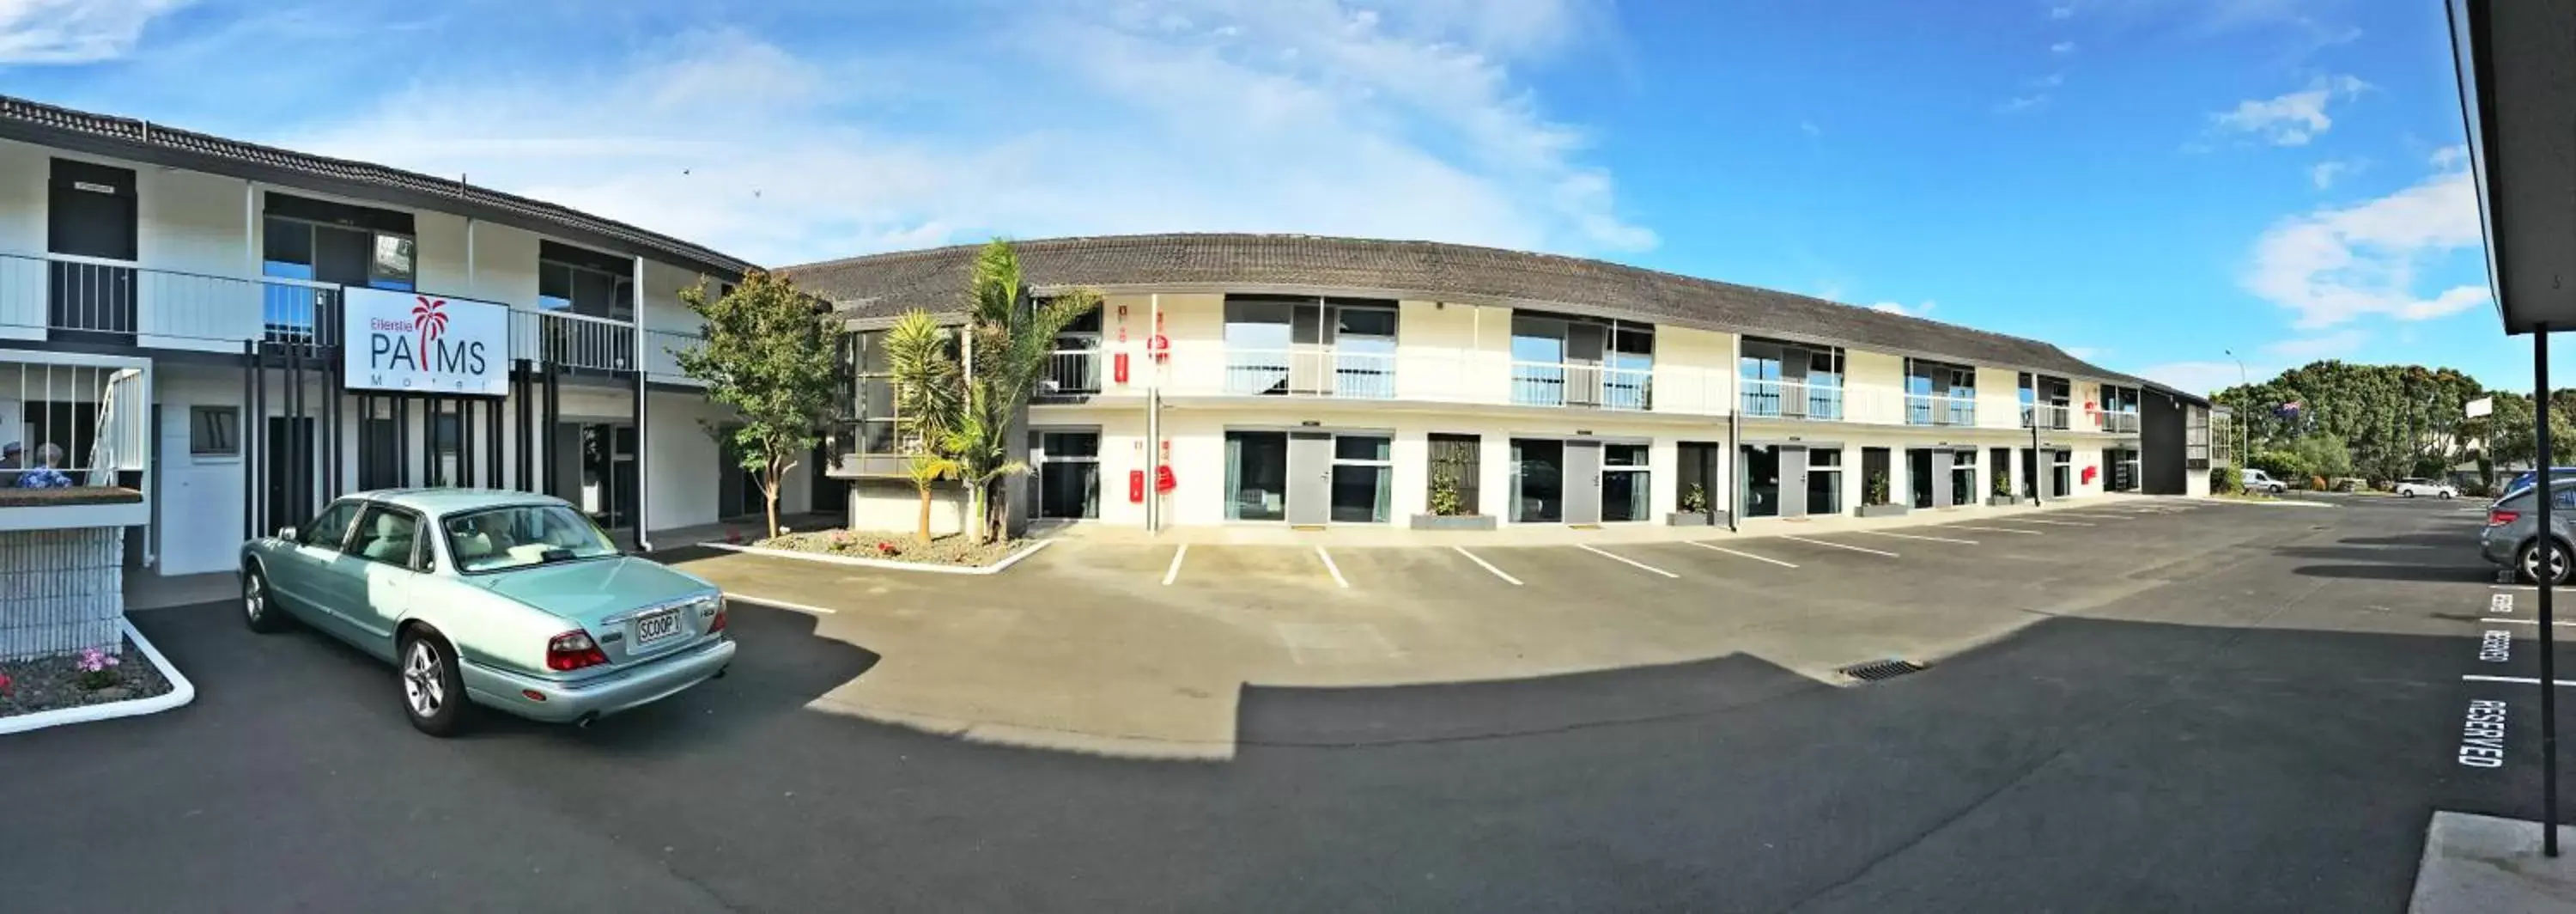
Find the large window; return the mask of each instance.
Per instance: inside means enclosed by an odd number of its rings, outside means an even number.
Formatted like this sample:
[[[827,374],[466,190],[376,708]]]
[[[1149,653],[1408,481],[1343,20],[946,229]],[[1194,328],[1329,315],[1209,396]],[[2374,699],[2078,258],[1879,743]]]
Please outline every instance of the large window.
[[[1812,515],[1826,515],[1840,513],[1844,508],[1842,500],[1843,452],[1840,448],[1822,449],[1812,448],[1807,451],[1807,512]]]
[[[1098,517],[1099,470],[1099,435],[1096,429],[1079,431],[1033,430],[1028,434],[1030,472],[1028,481],[1031,510],[1037,518],[1090,519]]]
[[[848,334],[845,338],[851,350],[854,384],[851,418],[857,436],[850,453],[865,455],[890,455],[898,453],[894,383],[892,379],[882,331],[866,331]]]
[[[1974,425],[1975,369],[1970,367],[1908,358],[1906,382],[1908,424],[1920,425]]]
[[[1398,318],[1396,303],[1389,300],[1261,295],[1229,295],[1225,302],[1226,393],[1254,395],[1324,395],[1365,398],[1392,398]]]
[[[2063,378],[2022,372],[2019,376],[2019,399],[2022,406],[2023,426],[2051,429],[2069,429],[2068,407],[2071,395],[2071,383]]]
[[[1230,520],[1279,521],[1286,519],[1287,434],[1280,432],[1229,432],[1225,434],[1226,456],[1226,518]]]
[[[1512,402],[1528,405],[1571,405],[1636,410],[1651,408],[1654,326],[1644,323],[1522,312],[1512,316]]]
[[[2071,451],[2061,449],[2048,451],[2051,477],[2051,495],[2058,497],[2065,497],[2073,491],[2071,468]]]
[[[1375,435],[1337,435],[1334,439],[1334,457],[1331,475],[1331,520],[1336,523],[1385,523],[1388,519],[1391,478],[1391,438]]]
[[[1561,440],[1539,439],[1512,439],[1510,444],[1513,466],[1509,509],[1512,522],[1561,522],[1563,518],[1563,466],[1564,446]]]
[[[328,284],[405,291],[415,290],[417,253],[412,214],[401,212],[270,193],[265,196],[262,229],[262,270],[264,276]],[[334,291],[291,284],[270,284],[263,291],[263,318],[270,336],[306,340],[318,331],[327,336],[337,320]]]
[[[632,282],[633,260],[548,241],[541,241],[538,269],[540,310],[565,312],[620,321],[633,321],[635,302]]]
[[[1742,380],[1742,412],[1748,416],[1802,418],[1836,421],[1842,418],[1843,353],[1840,349],[1749,337],[1742,341],[1739,370]]]
[[[1650,476],[1647,444],[1604,444],[1604,451],[1601,483],[1603,519],[1607,521],[1642,521],[1650,519]]]
[[[1963,448],[1953,452],[1951,495],[1953,504],[1963,505],[1975,503],[1979,497],[1979,490],[1976,484],[1979,452],[1972,448]]]

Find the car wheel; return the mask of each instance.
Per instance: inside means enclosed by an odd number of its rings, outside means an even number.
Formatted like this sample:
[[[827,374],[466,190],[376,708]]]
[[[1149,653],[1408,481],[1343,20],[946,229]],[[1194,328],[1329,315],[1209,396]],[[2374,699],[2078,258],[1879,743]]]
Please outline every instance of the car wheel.
[[[443,737],[455,734],[461,725],[468,705],[454,653],[445,641],[432,633],[416,632],[404,637],[399,653],[399,677],[406,715],[415,728],[429,735]]]
[[[2415,497],[2416,493],[2412,490],[2407,490],[2399,493],[2401,497],[2411,499]]]
[[[252,631],[260,633],[273,633],[285,630],[290,622],[288,615],[272,598],[263,573],[254,566],[243,572],[242,601],[245,622]]]
[[[2536,540],[2523,546],[2517,558],[2517,568],[2525,581],[2535,584],[2541,583],[2541,542]],[[2554,585],[2565,583],[2568,572],[2568,557],[2564,549],[2551,549],[2548,556],[2549,582]]]

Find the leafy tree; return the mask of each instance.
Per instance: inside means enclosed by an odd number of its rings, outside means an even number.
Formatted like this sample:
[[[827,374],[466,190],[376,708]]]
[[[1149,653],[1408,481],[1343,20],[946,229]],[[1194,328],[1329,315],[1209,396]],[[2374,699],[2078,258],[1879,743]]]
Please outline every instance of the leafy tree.
[[[2312,475],[2311,466],[2305,456],[2295,451],[2283,449],[2262,451],[2251,456],[2245,464],[2249,467],[2261,470],[2276,480],[2298,480],[2305,479]]]
[[[954,336],[926,312],[916,310],[902,316],[883,336],[889,375],[894,386],[897,427],[907,457],[906,472],[919,494],[917,539],[926,544],[932,539],[931,520],[934,488],[940,479],[958,477],[961,467],[945,450],[950,432],[959,420],[959,402],[964,392],[961,369],[952,353]]]
[[[2309,475],[2325,477],[2330,481],[2353,474],[2353,458],[2349,446],[2339,435],[2319,434],[2299,439],[2291,444],[2290,452],[2296,455],[2305,466]]]
[[[764,495],[769,535],[779,532],[778,501],[784,478],[800,456],[809,453],[835,416],[842,372],[835,332],[820,318],[818,302],[797,291],[788,279],[754,269],[728,294],[710,300],[703,281],[681,292],[681,300],[705,325],[705,341],[675,353],[683,374],[707,384],[709,398],[732,408],[742,425],[732,436],[743,467],[755,472]]]

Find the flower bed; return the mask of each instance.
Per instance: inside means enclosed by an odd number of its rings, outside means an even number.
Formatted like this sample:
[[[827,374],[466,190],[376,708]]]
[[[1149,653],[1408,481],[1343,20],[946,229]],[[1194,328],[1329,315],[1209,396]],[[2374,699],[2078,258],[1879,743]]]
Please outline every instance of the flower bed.
[[[0,663],[0,716],[10,716],[157,696],[170,692],[173,686],[129,639],[121,656],[94,650],[73,655]]]
[[[874,531],[830,530],[795,533],[756,541],[748,544],[763,548],[922,564],[975,567],[992,565],[1028,544],[1024,539],[1004,539],[979,545],[960,535],[940,537],[927,544],[919,543],[912,534]]]

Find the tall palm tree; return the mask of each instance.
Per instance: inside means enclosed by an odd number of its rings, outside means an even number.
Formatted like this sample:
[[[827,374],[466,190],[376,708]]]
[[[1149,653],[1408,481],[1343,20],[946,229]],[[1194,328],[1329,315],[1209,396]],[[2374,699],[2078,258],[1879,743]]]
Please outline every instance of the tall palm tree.
[[[964,392],[960,367],[950,352],[954,336],[927,313],[916,309],[902,316],[883,336],[889,373],[894,387],[897,430],[907,454],[906,473],[916,487],[919,498],[918,540],[926,544],[932,537],[931,516],[933,492],[939,479],[957,477],[961,466],[944,452],[952,428],[956,425]]]
[[[977,542],[986,541],[999,532],[999,519],[991,495],[995,482],[1028,469],[1025,464],[1009,460],[1009,440],[1018,412],[1026,405],[1044,375],[1058,333],[1101,304],[1097,291],[1073,288],[1044,299],[1031,298],[1019,260],[1009,242],[995,238],[976,257],[964,303],[969,317],[969,351],[967,395],[958,405],[957,420],[946,437],[949,455],[959,462],[959,476],[968,484],[979,526]]]

